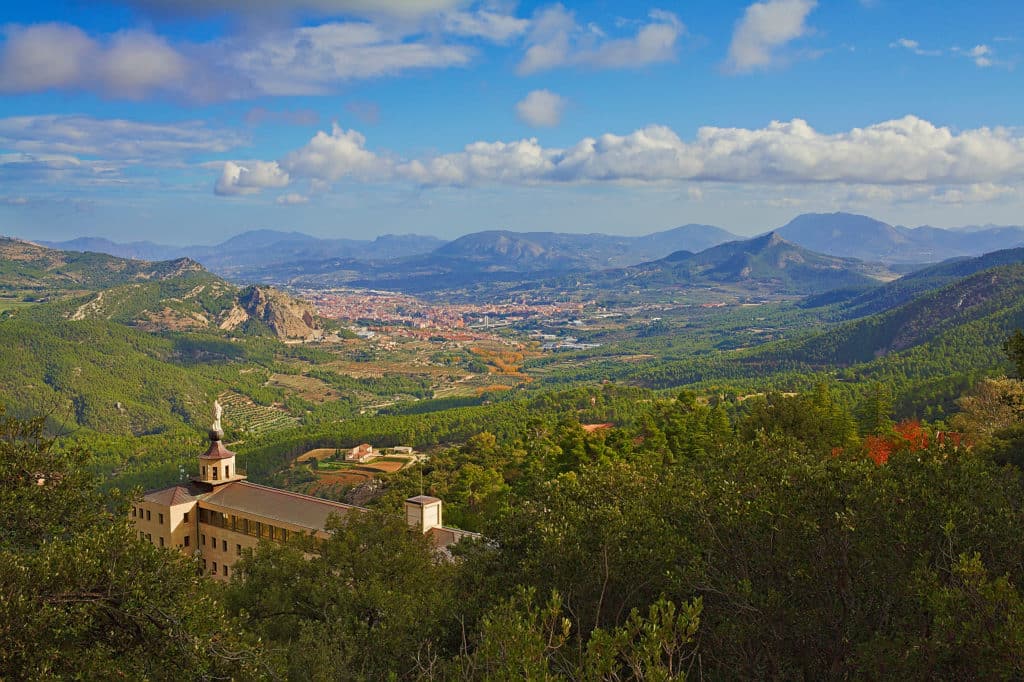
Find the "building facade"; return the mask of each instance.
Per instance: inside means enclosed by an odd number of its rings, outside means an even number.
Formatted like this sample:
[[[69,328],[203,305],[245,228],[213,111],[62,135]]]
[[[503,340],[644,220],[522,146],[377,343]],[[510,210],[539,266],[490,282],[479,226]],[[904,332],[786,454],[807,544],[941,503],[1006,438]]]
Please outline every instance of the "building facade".
[[[363,508],[252,483],[236,468],[235,454],[223,446],[221,429],[215,428],[210,431],[210,446],[198,459],[199,474],[187,483],[147,492],[140,501],[132,505],[130,515],[140,538],[161,547],[175,548],[187,555],[199,558],[204,573],[221,580],[228,580],[244,548],[255,547],[261,540],[285,541],[294,533],[328,538],[327,521],[332,516],[366,512]],[[442,500],[421,494],[405,501],[405,517],[410,526],[429,536],[439,551],[447,554],[449,547],[464,538],[475,534],[442,526]]]

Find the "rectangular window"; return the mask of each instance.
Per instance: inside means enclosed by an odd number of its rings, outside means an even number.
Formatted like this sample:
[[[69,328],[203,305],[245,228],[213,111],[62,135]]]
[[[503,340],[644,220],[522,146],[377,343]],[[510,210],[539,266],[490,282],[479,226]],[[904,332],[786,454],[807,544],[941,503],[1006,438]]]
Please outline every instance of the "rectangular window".
[[[146,520],[149,521],[151,520],[151,512],[150,510],[146,510]]]
[[[205,534],[201,534],[201,545],[206,545],[206,538]]]
[[[184,546],[189,548],[190,544],[190,536],[186,535],[184,538]]]
[[[164,523],[164,517],[163,513],[159,513],[158,516],[158,518],[159,524],[163,525]]]
[[[205,559],[202,560],[203,570],[206,571],[207,567],[207,560]]]
[[[160,547],[164,547],[165,545],[165,541],[163,536],[160,536],[159,539],[159,545]]]
[[[204,464],[202,467],[202,478],[205,479],[207,478],[207,468]]]
[[[226,540],[222,540],[222,551],[226,551],[225,552],[228,550],[228,544]]]
[[[267,524],[263,524],[263,529],[261,535],[262,538],[269,539],[273,539],[273,526]]]
[[[255,531],[255,532],[251,534],[257,537],[260,537],[262,533],[262,523],[257,521],[254,525]]]
[[[184,523],[188,523],[189,521],[189,512],[185,512],[183,515],[183,521]]]
[[[215,537],[211,536],[210,541],[211,539],[210,546],[214,549],[216,549],[217,545],[217,541]]]
[[[152,535],[148,533],[147,534],[147,540],[152,543]]]
[[[229,570],[227,565],[223,565],[222,568],[222,575],[226,577],[228,576]]]
[[[136,517],[137,515],[137,508],[133,506],[132,509],[132,517]]]
[[[236,544],[236,555],[238,555],[240,556],[242,552],[242,547],[240,544]]]
[[[216,467],[211,467],[212,473],[212,480],[218,480],[218,468]]]
[[[227,465],[225,465],[224,470],[224,478],[229,480],[230,476],[230,467]]]
[[[140,540],[145,539],[145,534],[141,531],[139,531],[139,534]]]
[[[199,512],[199,522],[202,523],[207,523],[207,510],[200,507]]]
[[[217,562],[212,562],[212,573],[215,574],[216,574],[218,570],[217,566]]]
[[[239,530],[237,517],[234,515],[230,515],[230,529],[235,531]]]

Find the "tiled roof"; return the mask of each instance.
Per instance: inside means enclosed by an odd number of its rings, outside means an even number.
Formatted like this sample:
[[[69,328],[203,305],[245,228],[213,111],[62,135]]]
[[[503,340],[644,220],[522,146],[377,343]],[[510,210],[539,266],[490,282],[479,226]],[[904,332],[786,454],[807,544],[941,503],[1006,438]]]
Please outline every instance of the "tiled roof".
[[[469,537],[476,538],[482,537],[480,534],[464,530],[438,526],[430,529],[428,533],[434,546],[448,554],[448,548],[465,538]]]
[[[147,492],[144,496],[142,500],[169,507],[190,502],[196,499],[187,488],[180,486],[173,486],[164,489]]]
[[[200,459],[224,459],[232,457],[235,457],[235,453],[228,450],[224,446],[221,440],[211,441],[210,446],[204,454],[200,455]]]
[[[223,509],[279,521],[312,530],[324,530],[328,517],[332,514],[344,515],[351,510],[365,511],[366,509],[310,496],[240,481],[220,486],[203,498],[203,506],[214,505]]]

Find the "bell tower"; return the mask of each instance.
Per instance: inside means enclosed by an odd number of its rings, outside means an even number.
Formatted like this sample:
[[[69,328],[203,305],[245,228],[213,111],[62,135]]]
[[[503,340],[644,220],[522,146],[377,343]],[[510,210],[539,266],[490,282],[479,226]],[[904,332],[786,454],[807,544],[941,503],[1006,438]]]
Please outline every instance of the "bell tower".
[[[222,409],[219,401],[215,401],[213,407],[213,422],[208,433],[210,444],[206,451],[199,456],[199,476],[194,480],[214,487],[229,482],[242,480],[246,477],[238,473],[235,464],[235,453],[227,449],[222,442],[224,435],[221,424]]]

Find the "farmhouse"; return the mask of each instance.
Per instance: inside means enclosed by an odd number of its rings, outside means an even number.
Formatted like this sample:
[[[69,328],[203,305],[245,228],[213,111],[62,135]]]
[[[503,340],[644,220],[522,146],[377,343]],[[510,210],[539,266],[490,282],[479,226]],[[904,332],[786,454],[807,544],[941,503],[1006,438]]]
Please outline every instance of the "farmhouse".
[[[373,446],[367,443],[362,443],[352,448],[345,456],[345,461],[352,462],[365,463],[379,456],[379,454],[374,450]]]
[[[139,503],[133,504],[130,514],[140,538],[162,547],[176,548],[185,554],[200,557],[204,573],[221,580],[229,579],[234,565],[246,547],[255,547],[260,540],[286,541],[293,533],[310,534],[322,538],[328,537],[326,526],[329,516],[365,512],[365,508],[340,503],[248,482],[235,465],[235,454],[222,445],[223,431],[212,427],[209,434],[210,446],[198,458],[199,474],[187,483],[147,492]],[[439,551],[448,554],[448,547],[475,533],[442,526],[442,500],[421,494],[405,501],[405,517],[410,527],[428,535]]]

